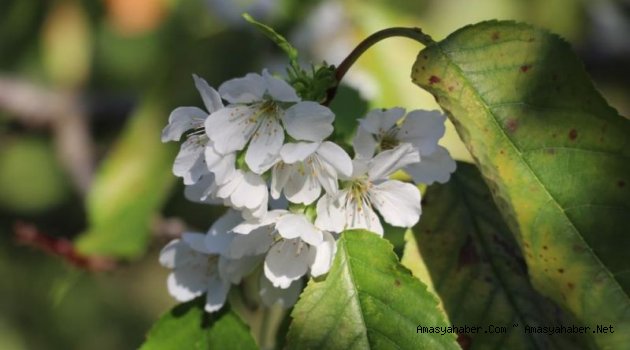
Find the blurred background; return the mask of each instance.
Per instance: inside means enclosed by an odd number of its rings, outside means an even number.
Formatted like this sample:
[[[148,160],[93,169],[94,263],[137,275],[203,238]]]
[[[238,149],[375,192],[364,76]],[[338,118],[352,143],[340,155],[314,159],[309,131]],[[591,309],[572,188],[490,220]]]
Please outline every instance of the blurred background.
[[[162,245],[186,229],[205,231],[222,209],[186,202],[181,185],[170,170],[178,146],[160,144],[160,133],[172,108],[183,105],[203,106],[190,76],[195,72],[216,87],[225,80],[267,67],[282,75],[286,61],[280,50],[243,20],[240,13],[247,12],[284,35],[299,49],[303,64],[339,63],[356,44],[373,32],[390,26],[418,26],[438,41],[461,26],[489,19],[510,19],[532,23],[558,33],[571,43],[605,98],[623,115],[630,116],[630,0],[381,0],[375,1],[255,0],[1,0],[0,5],[0,282],[0,349],[130,349],[139,347],[152,322],[175,304],[165,289],[167,271],[158,265],[157,255]],[[407,39],[395,37],[372,48],[350,72],[333,106],[339,121],[352,122],[372,107],[437,108],[432,98],[409,81],[410,69],[421,46]],[[451,128],[442,142],[458,160],[471,159]]]

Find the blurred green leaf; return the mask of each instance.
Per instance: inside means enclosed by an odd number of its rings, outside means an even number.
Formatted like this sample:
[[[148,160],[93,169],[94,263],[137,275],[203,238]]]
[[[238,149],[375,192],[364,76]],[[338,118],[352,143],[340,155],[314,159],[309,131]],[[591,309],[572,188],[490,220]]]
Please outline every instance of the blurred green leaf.
[[[331,110],[335,113],[334,128],[334,134],[333,139],[343,143],[348,146],[352,145],[351,141],[354,136],[358,124],[356,120],[364,117],[368,110],[368,103],[362,98],[357,90],[345,85],[340,85],[337,90],[337,93],[330,106]]]
[[[570,334],[533,334],[524,332],[524,326],[580,325],[564,316],[559,308],[534,290],[528,279],[527,270],[521,251],[491,198],[490,193],[479,172],[473,165],[459,162],[457,171],[446,185],[437,184],[429,187],[424,197],[423,216],[419,224],[413,229],[419,249],[431,275],[437,292],[452,323],[458,325],[482,326],[483,332],[466,334],[471,349],[503,348],[518,349],[552,349],[576,348],[587,345]],[[488,325],[507,326],[507,333],[500,335],[486,332]]]
[[[56,2],[54,7],[49,13],[43,28],[43,60],[48,74],[53,82],[65,87],[76,87],[87,79],[90,67],[92,50],[91,43],[90,28],[87,17],[79,2],[75,1]]]
[[[78,238],[77,247],[84,254],[102,255],[126,258],[132,258],[144,253],[149,238],[151,221],[162,206],[167,197],[174,178],[170,171],[174,156],[174,147],[160,143],[160,133],[166,122],[167,110],[155,97],[148,97],[133,114],[119,140],[102,164],[87,198],[89,229]]]
[[[598,93],[568,44],[556,36],[523,24],[493,21],[465,27],[444,40],[421,51],[413,68],[413,81],[432,93],[449,116],[475,159],[508,225],[521,244],[534,287],[572,313],[592,329],[601,324],[612,325],[618,330],[611,334],[592,334],[599,346],[614,348],[626,346],[630,341],[630,261],[626,255],[630,242],[628,219],[630,212],[630,121],[619,116]]]
[[[310,282],[302,294],[292,313],[293,320],[289,330],[287,342],[289,349],[371,349],[389,348],[412,349],[458,349],[454,334],[416,334],[415,330],[418,325],[447,327],[447,323],[437,306],[437,299],[426,290],[426,286],[412,276],[408,270],[400,265],[390,243],[374,234],[363,230],[352,230],[343,232],[337,243],[337,251],[333,265],[325,280]]]
[[[34,137],[24,137],[20,139],[3,136],[0,149],[0,206],[12,210],[20,212],[32,212],[43,211],[62,202],[69,195],[69,188],[67,180],[60,165],[56,160],[56,155],[51,144],[40,138]]]
[[[146,342],[142,345],[141,350],[209,349],[237,349],[242,350],[257,349],[255,342],[246,324],[234,313],[227,308],[217,313],[211,314],[206,313],[203,308],[205,296],[192,301],[178,305],[169,312],[161,317],[154,325],[147,336]]]

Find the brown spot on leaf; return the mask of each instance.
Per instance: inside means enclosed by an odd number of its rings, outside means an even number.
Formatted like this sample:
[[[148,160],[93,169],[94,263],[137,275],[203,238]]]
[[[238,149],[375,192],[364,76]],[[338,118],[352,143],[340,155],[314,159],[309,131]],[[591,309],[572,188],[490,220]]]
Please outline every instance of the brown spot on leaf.
[[[449,86],[448,88],[449,92],[452,92],[454,90],[454,86]]]
[[[575,286],[573,283],[569,282],[568,281],[567,286],[570,290],[573,290]]]
[[[548,248],[545,244],[543,247],[544,250],[547,250]]]
[[[617,182],[617,186],[621,188],[625,187],[625,183],[626,185],[625,181],[621,180],[620,180]]]
[[[510,133],[513,133],[517,131],[519,125],[517,119],[508,119],[505,125],[507,129]]]
[[[578,245],[573,245],[572,248],[573,251],[577,253],[581,253],[587,250],[586,249],[586,248],[582,246]]]
[[[472,240],[470,236],[468,236],[465,243],[461,248],[459,252],[458,260],[457,265],[457,270],[465,266],[474,264],[478,262],[479,258]]]
[[[556,151],[556,149],[552,148],[548,148],[546,151],[547,153],[551,155],[555,155]]]
[[[503,155],[505,153],[504,150],[500,150],[500,152],[499,153]]]
[[[559,268],[557,271],[562,274],[563,272],[564,274],[564,269],[563,268]]]
[[[533,42],[536,40],[534,39],[536,38],[532,37],[528,39],[528,42]]]
[[[394,284],[395,284],[396,287],[398,287],[402,284],[401,283],[398,279],[396,279]]]
[[[570,140],[573,141],[577,138],[578,134],[576,129],[571,129],[568,135]]]
[[[438,76],[432,75],[429,79],[429,83],[431,84],[440,83],[441,81],[441,80]]]
[[[500,37],[500,33],[497,31],[496,31],[492,33],[491,38],[493,41],[497,41]]]
[[[530,65],[523,65],[520,67],[520,71],[524,73],[526,73],[530,69],[533,67]]]
[[[458,334],[457,341],[460,346],[463,350],[467,350],[471,348],[472,344],[472,339],[469,335],[465,334]]]

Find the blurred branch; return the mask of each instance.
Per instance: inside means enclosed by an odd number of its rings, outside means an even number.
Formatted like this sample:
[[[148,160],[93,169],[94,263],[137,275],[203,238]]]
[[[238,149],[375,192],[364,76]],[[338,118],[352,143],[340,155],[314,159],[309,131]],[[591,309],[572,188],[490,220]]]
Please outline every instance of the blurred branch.
[[[170,218],[158,217],[152,222],[152,231],[154,236],[158,238],[165,238],[169,240],[179,238],[187,228],[186,224],[182,219],[174,217]]]
[[[74,92],[50,90],[24,80],[16,78],[0,77],[0,109],[8,112],[10,116],[31,127],[50,127],[53,131],[56,148],[62,163],[66,168],[77,189],[84,194],[88,191],[94,173],[94,147],[90,132],[85,110]]]
[[[18,243],[38,249],[60,258],[76,267],[90,271],[108,271],[113,269],[118,265],[115,261],[111,259],[103,257],[94,257],[81,255],[75,249],[72,242],[64,238],[58,238],[50,236],[37,229],[34,225],[21,222],[17,222],[14,226],[15,238]]]

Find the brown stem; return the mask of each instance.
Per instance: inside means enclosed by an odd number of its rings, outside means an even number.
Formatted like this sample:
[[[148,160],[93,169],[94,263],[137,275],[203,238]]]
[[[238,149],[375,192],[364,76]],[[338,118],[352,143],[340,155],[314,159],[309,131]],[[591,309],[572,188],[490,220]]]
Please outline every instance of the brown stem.
[[[337,66],[335,77],[337,81],[336,85],[330,88],[327,92],[327,97],[323,104],[324,105],[328,105],[334,98],[336,94],[338,86],[345,75],[350,68],[365,51],[378,42],[391,37],[404,37],[412,39],[426,46],[428,46],[435,43],[431,37],[423,32],[420,28],[412,27],[392,27],[376,32],[365,39]]]

